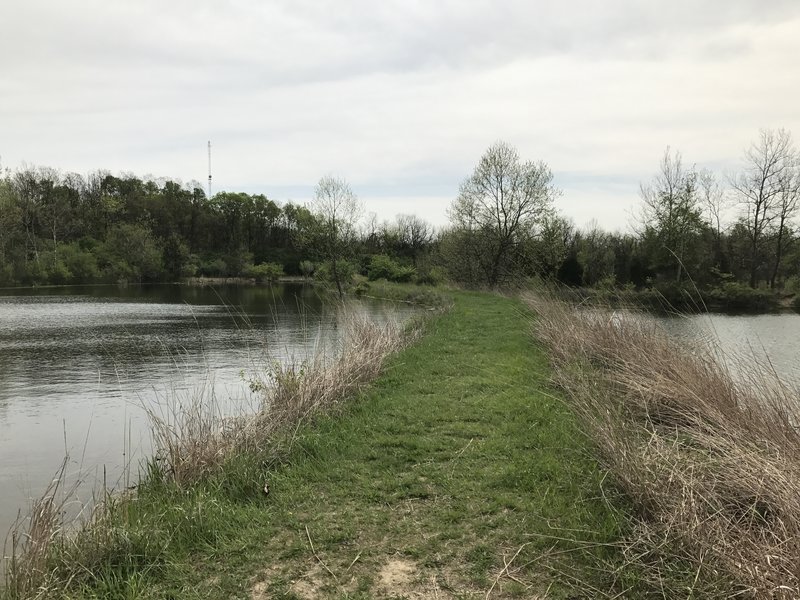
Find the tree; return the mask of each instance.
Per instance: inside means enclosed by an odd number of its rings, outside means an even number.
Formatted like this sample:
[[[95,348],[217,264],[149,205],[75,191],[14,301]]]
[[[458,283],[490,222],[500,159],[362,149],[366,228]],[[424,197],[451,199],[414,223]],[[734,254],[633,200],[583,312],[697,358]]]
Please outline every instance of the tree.
[[[314,245],[330,263],[331,276],[336,286],[339,296],[343,297],[341,262],[347,259],[352,254],[357,234],[356,226],[362,211],[361,203],[345,180],[331,176],[324,176],[317,184],[311,210],[317,219],[312,234]]]
[[[574,223],[570,220],[558,215],[550,215],[542,223],[540,237],[534,245],[534,255],[538,272],[545,278],[551,278],[556,277],[559,269],[567,258],[574,245],[576,233]]]
[[[763,262],[763,244],[777,216],[777,232],[778,248],[771,279],[772,286],[781,261],[783,237],[788,218],[797,210],[797,185],[798,155],[789,132],[783,129],[775,130],[761,130],[759,137],[745,152],[743,171],[731,179],[731,184],[738,196],[742,209],[742,221],[748,233],[750,250],[749,264],[750,268],[749,281],[751,287],[756,287],[759,269]]]
[[[640,194],[644,207],[644,220],[645,228],[642,238],[655,243],[654,257],[657,270],[675,269],[675,282],[681,282],[683,270],[689,256],[696,253],[698,249],[696,244],[703,229],[702,213],[698,195],[697,172],[693,169],[687,170],[683,168],[681,155],[678,151],[673,156],[668,146],[663,156],[658,172],[649,185],[640,185]]]
[[[493,287],[505,280],[529,270],[532,265],[522,263],[523,245],[535,235],[536,228],[552,210],[552,202],[559,192],[552,184],[553,176],[548,166],[542,162],[521,162],[516,149],[501,140],[491,146],[481,158],[473,173],[461,186],[459,195],[450,206],[449,215],[454,228],[461,232],[460,238],[464,243],[461,249],[466,259],[479,265],[484,282]]]
[[[432,244],[434,237],[434,231],[432,226],[423,219],[415,215],[401,214],[396,215],[396,226],[399,244],[403,252],[411,257],[412,263],[414,267],[418,266],[418,257]]]

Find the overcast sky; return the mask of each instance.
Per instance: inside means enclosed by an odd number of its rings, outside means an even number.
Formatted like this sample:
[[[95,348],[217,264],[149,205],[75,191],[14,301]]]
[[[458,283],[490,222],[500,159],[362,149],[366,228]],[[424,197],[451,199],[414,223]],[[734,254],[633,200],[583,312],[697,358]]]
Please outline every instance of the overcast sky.
[[[548,162],[563,193],[558,207],[580,226],[595,218],[603,227],[625,229],[641,182],[650,179],[667,144],[681,151],[685,161],[722,172],[736,169],[743,151],[761,128],[785,127],[800,138],[800,3],[795,0],[693,0],[453,1],[411,0],[355,1],[85,0],[7,0],[0,5],[0,162],[11,169],[28,163],[84,173],[98,169],[206,182],[208,140],[212,140],[214,189],[264,193],[275,200],[308,200],[319,177],[334,173],[347,179],[369,209],[390,220],[398,213],[416,213],[437,224],[446,224],[446,208],[486,148],[500,138],[516,146],[523,158]]]

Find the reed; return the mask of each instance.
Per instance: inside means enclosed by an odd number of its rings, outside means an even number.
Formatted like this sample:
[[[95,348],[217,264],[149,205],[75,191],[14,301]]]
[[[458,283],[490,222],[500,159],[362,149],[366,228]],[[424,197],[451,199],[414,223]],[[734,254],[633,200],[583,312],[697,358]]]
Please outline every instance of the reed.
[[[266,360],[263,370],[249,381],[251,389],[259,394],[260,401],[256,411],[245,415],[231,417],[223,415],[212,393],[204,389],[174,409],[165,410],[149,409],[148,414],[152,425],[155,452],[154,469],[180,486],[190,485],[214,472],[234,456],[243,452],[261,452],[319,412],[333,409],[339,403],[355,394],[379,374],[387,356],[398,350],[413,337],[413,328],[406,329],[395,322],[378,324],[359,314],[344,309],[338,321],[341,331],[338,347],[331,349],[318,342],[315,350],[307,357],[294,357],[287,360]]]
[[[630,537],[626,546],[627,564],[639,564],[647,586],[665,597],[705,597],[800,598],[800,436],[796,427],[800,393],[776,377],[770,367],[749,357],[722,357],[718,347],[673,339],[652,320],[627,312],[584,310],[544,292],[524,293],[525,302],[535,311],[534,333],[550,350],[556,380],[595,445],[601,461],[631,506]]]

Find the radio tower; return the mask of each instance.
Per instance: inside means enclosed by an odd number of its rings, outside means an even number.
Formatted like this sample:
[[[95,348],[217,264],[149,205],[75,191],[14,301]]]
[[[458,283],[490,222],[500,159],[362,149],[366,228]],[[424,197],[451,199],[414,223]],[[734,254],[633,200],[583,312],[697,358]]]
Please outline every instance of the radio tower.
[[[211,199],[212,173],[211,175],[211,143],[212,142],[208,141],[208,199]]]

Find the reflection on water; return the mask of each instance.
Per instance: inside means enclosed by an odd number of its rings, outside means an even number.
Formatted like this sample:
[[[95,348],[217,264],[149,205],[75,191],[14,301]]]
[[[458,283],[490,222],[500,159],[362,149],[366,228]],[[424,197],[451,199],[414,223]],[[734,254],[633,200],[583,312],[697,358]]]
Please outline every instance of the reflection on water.
[[[325,302],[310,286],[285,286],[208,288],[175,286],[54,288],[41,290],[0,290],[0,537],[4,534],[20,507],[26,507],[29,496],[41,493],[66,452],[71,458],[71,472],[83,471],[91,480],[105,473],[109,483],[117,481],[127,464],[134,464],[149,451],[149,429],[141,407],[182,399],[204,385],[232,410],[254,403],[245,381],[267,360],[278,360],[304,355],[318,345],[333,346],[337,338],[337,305]],[[357,303],[356,308],[378,319],[410,310],[367,301]]]

